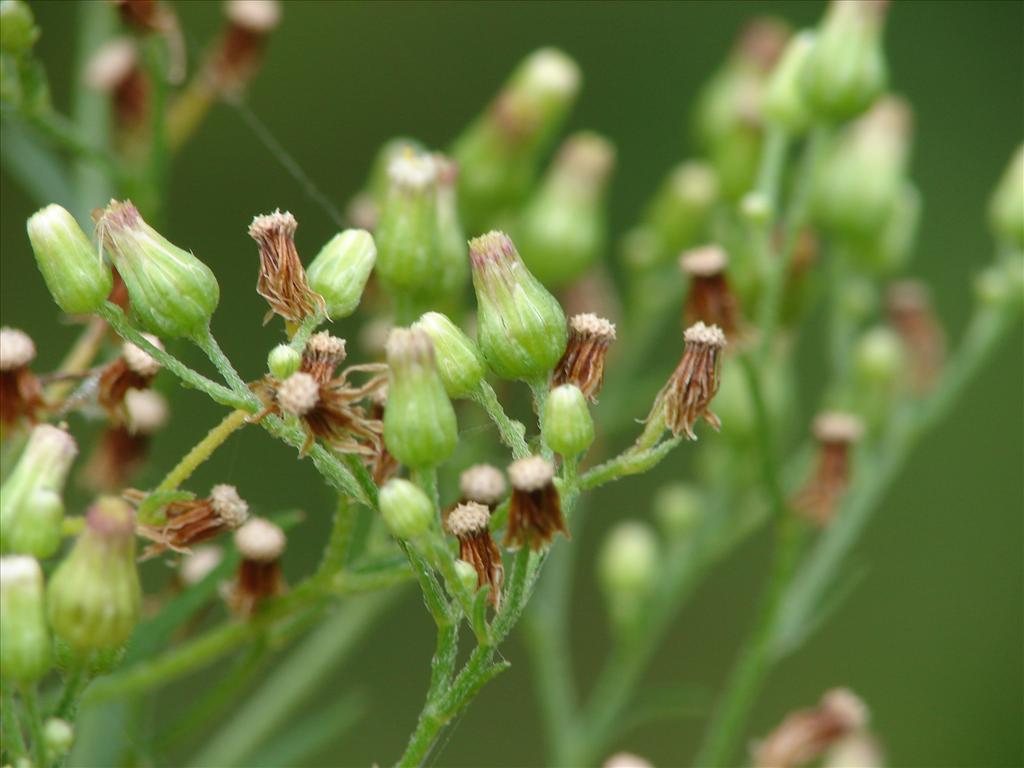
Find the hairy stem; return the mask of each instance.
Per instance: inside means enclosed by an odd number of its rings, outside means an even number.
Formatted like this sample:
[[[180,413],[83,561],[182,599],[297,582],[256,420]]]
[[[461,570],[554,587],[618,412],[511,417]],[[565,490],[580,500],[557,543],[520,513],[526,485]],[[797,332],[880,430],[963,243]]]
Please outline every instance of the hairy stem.
[[[511,449],[514,458],[519,459],[530,455],[530,450],[525,438],[525,426],[520,422],[510,418],[504,411],[492,387],[486,381],[482,381],[480,387],[473,396],[474,400],[483,407],[497,428],[502,442]]]
[[[2,702],[0,702],[0,725],[2,725],[2,749],[11,759],[12,763],[16,763],[19,759],[27,757],[27,749],[23,734],[17,718],[12,686],[5,680],[2,686]]]
[[[24,714],[28,724],[28,730],[30,738],[32,755],[35,768],[48,768],[49,763],[43,729],[43,724],[36,683],[22,685],[21,690]]]

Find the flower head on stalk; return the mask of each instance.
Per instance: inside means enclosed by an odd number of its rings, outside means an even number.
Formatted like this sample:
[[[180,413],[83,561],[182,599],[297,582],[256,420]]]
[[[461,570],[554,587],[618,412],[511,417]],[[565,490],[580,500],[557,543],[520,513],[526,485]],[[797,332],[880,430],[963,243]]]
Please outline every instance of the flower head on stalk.
[[[253,518],[235,532],[234,540],[241,558],[235,582],[230,586],[227,596],[229,605],[235,614],[245,617],[251,616],[266,599],[278,596],[284,592],[285,586],[280,560],[287,542],[284,532],[276,525],[262,518]]]
[[[181,553],[189,553],[191,546],[211,539],[225,532],[239,529],[248,519],[248,504],[239,496],[235,486],[224,484],[214,485],[208,498],[172,502],[164,508],[165,522],[160,525],[139,525],[136,530],[139,535],[153,542],[142,554],[143,560],[157,556],[168,549]],[[145,497],[144,492],[130,491],[125,494],[129,499],[141,502]]]
[[[916,393],[926,393],[934,387],[945,361],[946,351],[946,340],[944,331],[935,313],[927,287],[918,281],[904,280],[891,285],[886,294],[886,312],[889,323],[899,336],[910,363],[912,387]]]
[[[616,339],[616,329],[614,324],[592,313],[584,313],[573,316],[568,323],[569,331],[568,342],[565,352],[555,368],[551,382],[552,388],[565,384],[572,384],[578,387],[591,403],[596,403],[604,378],[605,360],[610,344]]]
[[[794,500],[794,507],[813,523],[823,526],[830,522],[849,484],[851,472],[851,448],[861,437],[864,429],[861,420],[853,414],[835,411],[820,414],[814,421],[812,431],[819,444],[819,456],[817,470]]]
[[[129,390],[144,390],[148,388],[161,368],[160,363],[140,347],[130,342],[125,342],[122,347],[121,355],[103,368],[99,375],[97,395],[97,402],[108,414],[114,425],[123,425],[128,416],[125,407],[125,399]],[[163,346],[159,339],[149,334],[144,334],[145,339],[162,351]]]
[[[460,480],[461,503],[472,502],[483,505],[493,512],[496,507],[506,494],[507,486],[504,476],[498,468],[488,464],[478,464],[470,467],[461,473]]]
[[[506,547],[516,549],[525,544],[535,551],[549,544],[559,530],[569,539],[570,534],[562,512],[559,493],[554,484],[554,466],[541,456],[531,456],[514,462],[507,468],[512,491],[509,509],[509,521],[504,543]]]
[[[684,327],[689,327],[700,321],[710,325],[717,325],[730,339],[739,330],[741,322],[737,299],[727,278],[728,256],[724,249],[715,245],[707,245],[683,253],[679,260],[680,269],[690,278],[689,292],[684,307]]]
[[[676,436],[683,433],[691,440],[697,440],[693,427],[697,420],[703,418],[717,431],[721,426],[720,419],[708,408],[719,388],[721,353],[726,344],[726,336],[718,326],[697,322],[684,332],[685,348],[679,364],[657,397],[647,420],[663,419],[665,425]]]
[[[352,365],[336,375],[336,368],[345,358],[345,341],[323,331],[311,337],[303,351],[299,369],[283,380],[262,380],[260,388],[268,406],[259,418],[273,412],[298,417],[308,437],[300,453],[305,456],[317,436],[339,451],[372,456],[377,452],[383,429],[381,421],[369,414],[360,402],[385,385],[387,380],[381,375],[387,368],[383,364]],[[353,386],[347,377],[356,372],[377,373],[362,386]]]
[[[501,593],[504,571],[500,552],[491,535],[489,526],[490,514],[488,507],[480,503],[468,501],[453,508],[446,517],[445,524],[447,531],[459,540],[459,558],[471,564],[476,571],[478,588],[488,585],[489,589],[488,599],[496,611],[500,608]]]
[[[30,336],[19,329],[4,327],[0,329],[0,422],[6,428],[14,425],[23,419],[34,424],[39,413],[45,406],[42,390],[39,380],[29,367],[36,355],[36,347]]]
[[[123,404],[126,417],[123,423],[111,424],[103,433],[82,473],[86,483],[96,490],[111,492],[121,489],[145,461],[153,435],[166,424],[168,417],[168,407],[166,399],[159,393],[150,389],[143,390],[129,389],[125,395]]]
[[[98,49],[88,60],[85,73],[85,82],[91,88],[107,96],[112,103],[115,123],[120,138],[134,137],[145,128],[151,101],[151,87],[144,70],[136,41],[128,37],[120,37],[110,41]]]
[[[810,763],[820,757],[831,747],[852,734],[862,732],[868,722],[868,711],[859,697],[844,687],[827,691],[815,708],[794,711],[764,739],[753,746],[755,768],[793,768]]]
[[[237,95],[245,88],[260,64],[268,38],[280,22],[281,13],[279,3],[275,0],[230,0],[225,5],[226,24],[219,41],[209,55],[204,73],[215,89],[228,95]]]
[[[290,323],[298,324],[308,316],[325,310],[325,300],[309,287],[306,275],[294,242],[294,234],[298,225],[292,213],[276,210],[270,214],[255,216],[249,228],[249,235],[259,246],[260,264],[257,291],[271,307],[264,319],[265,324],[276,313]]]

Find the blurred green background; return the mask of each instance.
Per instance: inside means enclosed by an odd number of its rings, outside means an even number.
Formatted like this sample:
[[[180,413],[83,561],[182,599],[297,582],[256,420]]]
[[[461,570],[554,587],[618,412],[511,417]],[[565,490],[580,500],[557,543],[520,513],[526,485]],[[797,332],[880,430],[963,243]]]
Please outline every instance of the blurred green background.
[[[414,135],[430,145],[443,147],[484,104],[521,56],[540,45],[560,45],[580,62],[586,83],[568,128],[597,129],[615,140],[620,155],[610,202],[614,233],[629,225],[670,164],[689,155],[688,114],[700,83],[722,62],[743,19],[769,13],[801,26],[816,21],[824,6],[818,2],[562,3],[364,3],[290,2],[248,99],[251,109],[338,208],[360,187],[378,144],[396,134]],[[1024,374],[1019,331],[945,424],[924,444],[877,514],[854,559],[868,574],[837,615],[771,677],[747,733],[763,734],[791,708],[811,704],[828,686],[848,685],[864,697],[894,766],[1023,766],[1024,530]],[[913,173],[925,196],[924,230],[911,269],[933,285],[936,304],[955,341],[971,308],[971,277],[991,259],[984,219],[987,196],[1024,131],[1024,3],[943,1],[894,3],[887,40],[894,88],[912,99],[918,117]],[[333,233],[334,225],[231,107],[219,106],[174,165],[165,234],[206,261],[218,275],[223,295],[213,329],[244,375],[256,376],[280,326],[259,330],[265,305],[255,293],[256,257],[245,228],[253,215],[281,206],[299,217],[298,245],[307,258]],[[317,765],[364,765],[396,759],[413,724],[427,684],[433,629],[413,590],[408,590],[349,661],[332,674],[309,713],[351,687],[364,692],[370,711],[356,730],[318,756]],[[749,624],[767,562],[768,539],[762,534],[732,555],[681,615],[649,674],[650,682],[695,683],[716,691]],[[195,486],[234,481],[259,510],[300,507],[310,514],[289,552],[288,570],[296,576],[311,569],[328,523],[329,495],[290,451],[255,432],[233,440],[198,476]],[[433,759],[440,765],[536,765],[543,748],[524,651],[514,638],[504,652],[514,667],[485,690]],[[23,224],[36,205],[3,176],[1,322],[22,327],[38,341],[41,371],[54,366],[76,331],[61,324],[31,258]],[[593,584],[593,551],[613,520],[642,515],[657,480],[677,475],[688,459],[679,454],[654,478],[628,480],[608,490],[587,512],[593,518],[573,546],[581,548],[572,646],[584,689],[607,648],[603,609]],[[70,2],[34,2],[43,37],[38,45],[60,105],[68,104],[77,7]],[[632,732],[617,744],[664,766],[685,764],[697,744],[701,719],[659,722]],[[201,396],[170,386],[175,425],[158,438],[156,464],[166,467],[215,421],[219,409]],[[181,2],[176,5],[188,38],[201,46],[221,24],[218,3]],[[174,687],[165,710],[186,707],[198,679]],[[131,737],[113,722],[105,737],[114,744]],[[665,345],[665,366],[678,354],[675,342]]]

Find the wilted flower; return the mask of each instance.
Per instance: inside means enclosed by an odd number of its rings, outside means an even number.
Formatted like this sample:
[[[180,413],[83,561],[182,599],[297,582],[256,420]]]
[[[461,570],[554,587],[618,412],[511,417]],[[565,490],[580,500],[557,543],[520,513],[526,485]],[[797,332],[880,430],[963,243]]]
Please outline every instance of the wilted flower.
[[[266,599],[278,596],[284,592],[285,587],[280,560],[286,545],[286,536],[280,527],[262,518],[253,518],[235,532],[234,540],[241,557],[236,579],[228,591],[228,602],[233,612],[244,617],[251,616]]]
[[[38,414],[45,406],[41,385],[34,373],[29,369],[29,365],[36,356],[36,347],[30,336],[19,329],[4,327],[0,329],[0,422],[6,428],[14,425],[23,418],[34,424]]]
[[[488,598],[495,610],[499,609],[504,571],[500,552],[491,535],[489,526],[490,512],[485,504],[470,501],[460,504],[450,511],[446,519],[446,527],[449,533],[459,540],[459,558],[471,564],[477,572],[478,587],[489,586]]]
[[[488,464],[478,464],[470,467],[460,474],[460,484],[461,498],[463,502],[474,502],[484,505],[492,512],[505,495],[507,488],[504,476],[498,468]]]
[[[720,419],[708,408],[718,390],[720,379],[720,355],[726,343],[725,335],[718,326],[707,326],[702,322],[698,322],[684,332],[685,348],[679,364],[657,397],[647,420],[662,419],[666,427],[676,436],[683,433],[691,440],[697,440],[693,427],[698,419],[703,418],[717,431],[721,426]]]
[[[535,551],[551,542],[555,534],[560,530],[568,539],[570,535],[562,512],[560,497],[553,481],[554,468],[550,462],[540,456],[531,456],[514,462],[507,468],[512,490],[509,512],[509,520],[504,542],[506,547],[514,549],[526,545]]]
[[[156,391],[130,389],[125,394],[123,404],[126,419],[122,422],[109,426],[102,434],[83,471],[87,483],[96,490],[113,491],[122,488],[141,466],[147,457],[152,435],[165,425],[168,415],[168,406],[165,398]]]
[[[926,286],[918,281],[906,280],[892,284],[886,294],[886,311],[889,323],[900,337],[910,364],[913,389],[919,394],[927,392],[934,386],[942,370],[946,355],[946,340],[944,331],[937,318]]]
[[[259,246],[260,264],[257,291],[272,307],[263,320],[266,324],[275,312],[290,323],[297,324],[312,313],[325,311],[325,301],[309,287],[306,275],[294,242],[294,234],[298,225],[292,213],[276,210],[270,214],[255,216],[249,228],[249,235]]]
[[[689,291],[684,307],[684,327],[689,327],[700,321],[708,325],[717,325],[730,339],[739,329],[741,323],[737,299],[731,288],[726,273],[729,258],[724,249],[715,245],[708,245],[686,252],[680,257],[679,264],[682,271],[690,277]]]
[[[816,418],[813,425],[813,433],[819,444],[819,456],[816,471],[794,501],[794,506],[811,521],[819,525],[825,525],[831,520],[841,499],[849,484],[851,471],[851,447],[864,434],[861,420],[853,414],[838,412],[824,412]]]
[[[552,388],[565,384],[572,384],[579,388],[591,403],[596,403],[604,378],[605,360],[609,346],[616,337],[615,325],[605,319],[589,313],[574,315],[569,321],[569,335],[565,352],[555,368],[551,382]]]
[[[141,556],[144,561],[170,549],[176,552],[188,553],[192,545],[201,543],[228,531],[236,530],[248,520],[248,505],[238,494],[235,486],[224,484],[214,485],[207,498],[170,502],[164,509],[164,522],[158,525],[138,525],[137,534],[155,543],[148,546]],[[125,495],[140,502],[146,494],[131,492]]]
[[[827,749],[849,735],[863,729],[867,723],[868,713],[864,703],[853,693],[844,687],[827,691],[816,708],[792,712],[771,734],[754,746],[754,763],[757,768],[794,768],[807,764],[821,756]]]
[[[122,347],[121,355],[103,368],[99,377],[97,395],[97,401],[107,412],[114,424],[119,425],[125,423],[126,417],[124,404],[127,393],[131,390],[144,390],[148,388],[162,365],[142,348],[130,342],[125,342]],[[163,346],[159,339],[149,334],[144,334],[145,339],[162,351]]]

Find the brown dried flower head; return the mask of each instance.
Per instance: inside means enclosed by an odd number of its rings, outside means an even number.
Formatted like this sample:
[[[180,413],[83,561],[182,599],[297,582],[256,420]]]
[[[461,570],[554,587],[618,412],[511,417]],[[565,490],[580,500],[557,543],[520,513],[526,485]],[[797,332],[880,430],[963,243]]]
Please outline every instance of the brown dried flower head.
[[[132,390],[125,394],[123,406],[126,416],[124,423],[110,426],[104,431],[83,472],[83,479],[89,487],[101,491],[113,491],[123,488],[144,463],[149,451],[151,436],[166,424],[168,416],[167,400],[160,394],[152,390]]]
[[[924,394],[933,388],[944,366],[946,355],[946,336],[934,310],[927,287],[918,281],[906,280],[891,284],[886,295],[886,310],[889,323],[900,337],[910,361],[911,386],[916,393]]]
[[[498,468],[488,464],[478,464],[470,467],[461,473],[460,480],[460,490],[463,501],[474,502],[485,506],[492,511],[505,496],[507,488],[504,476]]]
[[[509,508],[509,521],[504,543],[507,548],[516,549],[525,544],[535,552],[551,542],[556,533],[560,531],[569,539],[570,535],[562,512],[559,494],[553,482],[554,466],[541,456],[531,456],[514,462],[507,468],[512,491]]]
[[[566,349],[553,374],[551,384],[552,388],[568,383],[577,386],[591,403],[596,403],[604,378],[605,361],[609,347],[616,337],[616,330],[614,324],[594,314],[586,313],[573,316],[569,322],[569,339]]]
[[[496,611],[500,608],[501,593],[504,571],[500,552],[491,535],[489,526],[490,510],[483,504],[470,501],[455,506],[448,514],[445,525],[449,533],[458,539],[460,550],[459,558],[471,564],[478,574],[478,588],[488,585],[489,589],[488,599]]]
[[[212,488],[209,497],[187,501],[173,502],[165,507],[165,523],[157,526],[139,525],[137,533],[153,542],[143,553],[142,559],[148,559],[170,549],[176,552],[189,552],[191,546],[211,539],[225,532],[239,529],[248,519],[248,505],[238,494],[234,485],[220,484]],[[141,500],[139,492],[131,491],[125,494],[130,500]]]
[[[300,370],[311,375],[318,383],[325,384],[334,378],[336,368],[346,359],[346,344],[344,339],[333,336],[328,331],[322,331],[310,337],[303,350]]]
[[[862,731],[867,725],[868,713],[864,703],[853,693],[844,687],[827,691],[816,707],[791,713],[766,738],[755,745],[753,758],[756,768],[795,768],[809,763],[821,757],[830,747],[851,734]]]
[[[214,89],[231,96],[238,94],[250,81],[261,63],[268,38],[280,22],[281,13],[278,0],[230,0],[225,5],[226,24],[223,34],[209,56],[206,68],[206,76]]]
[[[110,96],[117,128],[126,133],[137,131],[145,126],[150,103],[150,85],[142,68],[136,42],[127,36],[113,40],[101,47],[88,61],[84,77],[87,86]]]
[[[280,562],[287,540],[281,528],[263,518],[253,518],[236,531],[234,539],[241,558],[236,580],[227,596],[229,605],[236,614],[242,616],[251,616],[263,601],[282,594],[285,588]]]
[[[676,436],[684,433],[689,440],[697,440],[693,428],[698,419],[704,418],[716,431],[722,426],[719,418],[708,408],[719,388],[721,353],[726,344],[726,336],[719,327],[698,322],[684,332],[685,349],[679,364],[657,397],[647,420],[663,418],[666,427]]]
[[[161,367],[160,363],[145,351],[131,342],[124,342],[120,356],[106,365],[100,373],[98,382],[97,401],[108,414],[115,426],[124,424],[128,415],[125,408],[125,397],[130,390],[144,390],[148,388]],[[158,338],[149,334],[142,335],[157,348],[163,350],[163,346]]]
[[[724,249],[716,245],[709,245],[682,253],[679,262],[680,269],[690,277],[690,285],[683,316],[684,328],[701,321],[709,325],[717,325],[731,338],[740,330],[741,322],[737,299],[727,279],[728,256]]]
[[[860,419],[852,414],[841,412],[825,412],[816,417],[811,430],[819,445],[819,456],[816,471],[794,500],[794,507],[810,521],[823,527],[832,519],[849,484],[851,472],[851,448],[863,435],[863,425]]]
[[[249,227],[249,235],[259,245],[260,263],[257,292],[270,303],[271,309],[264,318],[264,324],[276,313],[290,323],[299,323],[306,317],[316,312],[325,312],[324,300],[308,286],[307,278],[294,242],[294,234],[297,228],[297,221],[292,214],[276,210],[271,214],[256,216]]]
[[[397,474],[400,465],[398,460],[388,451],[384,440],[377,440],[375,452],[366,460],[375,483],[380,487]],[[369,410],[369,419],[382,424],[387,401],[388,393],[387,381],[373,391],[369,396],[370,405]]]
[[[37,415],[45,406],[41,384],[29,367],[36,355],[36,346],[29,335],[18,329],[3,326],[0,330],[0,422],[5,427],[13,426],[23,418],[33,425],[37,420]]]

